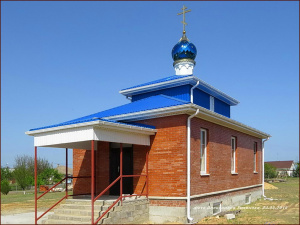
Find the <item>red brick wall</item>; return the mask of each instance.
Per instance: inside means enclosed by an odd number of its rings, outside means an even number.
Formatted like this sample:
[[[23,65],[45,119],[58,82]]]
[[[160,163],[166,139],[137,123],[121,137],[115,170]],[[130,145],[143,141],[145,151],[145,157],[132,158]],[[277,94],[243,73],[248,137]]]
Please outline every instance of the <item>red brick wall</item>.
[[[150,146],[134,145],[133,146],[133,171],[134,175],[137,175],[146,174],[146,154],[147,152],[150,148]],[[144,176],[140,177],[135,177],[133,180],[133,186],[134,194],[146,194],[146,177]]]
[[[74,177],[81,176],[90,176],[91,174],[91,152],[90,150],[78,149],[73,149],[73,175]],[[86,194],[91,192],[91,185],[90,178],[74,178],[73,181],[73,194]]]
[[[150,200],[150,205],[153,206],[161,206],[178,207],[185,207],[186,205],[186,200]]]
[[[191,129],[191,181],[191,194],[193,195],[229,189],[253,185],[261,183],[261,156],[262,144],[261,139],[206,121],[198,118],[192,118]],[[208,144],[207,148],[208,158],[208,172],[211,176],[200,176],[200,129],[202,128],[207,129],[208,137]],[[237,175],[231,175],[231,137],[236,136],[236,165]],[[254,142],[257,142],[257,174],[253,174],[254,168],[254,155],[253,146]]]
[[[177,116],[172,116],[147,120],[139,121],[139,123],[147,124],[155,126],[157,130],[156,135],[151,137],[151,148],[149,154],[149,196],[186,196],[186,127],[187,115],[179,115]]]
[[[98,141],[100,142],[96,142],[98,146],[97,147],[98,151],[95,151],[95,172],[96,180],[95,189],[97,195],[106,188],[109,184],[109,142],[102,142]],[[73,149],[73,177],[80,176],[91,176],[91,151],[82,149]],[[91,182],[90,178],[82,178],[76,179],[76,177],[73,181],[73,194],[89,194],[91,191]]]
[[[192,118],[191,129],[191,194],[193,195],[229,189],[257,184],[261,183],[261,150],[262,146],[261,139],[197,118]],[[134,174],[145,174],[146,167],[145,162],[146,156],[146,152],[150,147],[149,158],[149,192],[150,196],[186,196],[186,127],[188,115],[177,115],[161,118],[139,121],[141,123],[152,125],[156,127],[157,131],[156,135],[151,137],[151,146],[134,145],[133,149],[134,170]],[[109,185],[109,142],[98,142],[98,147],[96,164],[97,166],[96,172],[97,180],[96,188],[97,194]],[[80,150],[73,149],[73,170],[74,176],[81,175],[90,175],[90,151]],[[211,176],[200,176],[200,128],[206,128],[208,132],[208,172]],[[230,142],[233,135],[237,138],[237,175],[231,175],[231,147]],[[90,179],[74,179],[74,193],[90,193]],[[138,194],[142,192],[145,193],[145,177],[134,178],[134,193]],[[253,144],[255,140],[257,143],[257,174],[253,174]]]

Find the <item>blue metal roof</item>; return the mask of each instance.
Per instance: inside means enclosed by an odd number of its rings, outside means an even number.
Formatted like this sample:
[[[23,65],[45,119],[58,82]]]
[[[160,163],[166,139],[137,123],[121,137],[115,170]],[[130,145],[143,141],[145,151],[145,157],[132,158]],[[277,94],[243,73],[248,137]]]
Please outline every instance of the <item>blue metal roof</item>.
[[[172,76],[171,76],[160,79],[145,83],[138,85],[123,89],[121,91],[134,88],[145,86],[158,83],[174,80],[179,79],[185,77],[193,77],[193,75],[189,75],[183,76],[174,75]]]
[[[112,120],[103,119],[99,118],[93,118],[91,119],[82,120],[80,121],[66,122],[58,124],[52,125],[47,126],[38,128],[31,129],[28,131],[31,131],[43,129],[57,127],[61,126],[74,124],[86,122],[97,121],[102,121],[114,123],[119,124],[123,124],[138,127],[148,128],[155,129],[155,126],[148,125],[137,123],[125,123]]]
[[[181,105],[190,103],[186,101],[164,95],[151,96],[151,97],[140,100],[120,106],[100,112],[83,117],[57,124],[38,128],[31,129],[30,131],[43,129],[62,126],[67,125],[80,123],[101,120],[116,123],[121,123],[116,121],[110,120],[105,120],[101,118],[108,117],[118,115],[131,113],[144,111],[149,110]],[[122,124],[132,125],[149,128],[154,128],[146,125],[138,124],[134,124],[124,123]]]
[[[120,93],[121,93],[126,96],[130,96],[139,95],[145,93],[150,93],[159,90],[166,89],[174,87],[181,86],[188,84],[193,86],[196,85],[197,81],[200,81],[200,83],[196,88],[201,90],[211,95],[232,106],[238,104],[239,102],[235,99],[226,94],[210,85],[203,81],[192,75],[188,75],[184,76],[175,75],[173,76],[172,76],[161,79],[146,83],[121,90]],[[145,87],[149,85],[153,85],[153,87]],[[158,84],[160,83],[165,83],[162,85]],[[175,81],[173,82],[167,82],[169,81]]]

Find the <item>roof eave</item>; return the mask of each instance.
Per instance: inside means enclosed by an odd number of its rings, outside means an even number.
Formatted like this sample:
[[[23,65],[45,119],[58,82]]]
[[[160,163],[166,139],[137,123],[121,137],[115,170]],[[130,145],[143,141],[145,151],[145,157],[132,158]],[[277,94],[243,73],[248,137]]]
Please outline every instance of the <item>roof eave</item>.
[[[120,120],[128,122],[161,117],[183,114],[193,114],[198,108],[201,112],[196,116],[205,120],[228,127],[235,130],[252,135],[253,136],[258,137],[263,139],[272,137],[268,134],[251,127],[239,122],[211,111],[200,106],[191,103],[182,105],[163,108],[158,109],[139,112],[120,115],[109,117],[103,119],[109,119]]]
[[[198,78],[194,76],[187,76],[189,77],[185,77],[174,80],[157,83],[143,86],[134,88],[127,89],[119,91],[119,93],[124,95],[125,96],[131,96],[138,93],[138,92],[142,92],[143,93],[152,91],[154,89],[163,88],[171,85],[171,87],[188,84],[189,82],[193,82],[195,85],[199,80],[199,84],[203,86],[209,90],[213,93],[215,93],[219,95],[227,101],[232,106],[239,104],[239,101],[235,99],[221,91],[217,89]]]
[[[132,132],[136,132],[150,135],[154,135],[157,130],[152,128],[141,127],[119,123],[115,123],[107,121],[97,120],[99,121],[86,122],[68,125],[61,126],[48,128],[38,130],[28,131],[24,133],[30,136],[35,136],[35,135],[54,131],[82,127],[98,127],[100,126],[104,128],[111,129],[116,129],[126,131],[131,130]]]

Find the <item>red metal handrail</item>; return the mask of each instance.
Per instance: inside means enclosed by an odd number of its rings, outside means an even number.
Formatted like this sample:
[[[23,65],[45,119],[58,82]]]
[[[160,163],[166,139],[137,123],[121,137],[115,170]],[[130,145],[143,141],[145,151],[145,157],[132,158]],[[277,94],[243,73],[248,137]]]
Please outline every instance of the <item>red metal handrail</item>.
[[[65,179],[66,181],[66,185],[67,183],[67,178],[89,178],[92,176],[79,176],[73,177],[73,176],[71,177],[66,177],[64,178],[49,189],[43,193],[43,194],[36,198],[36,200],[38,200],[49,192],[54,188],[64,181]],[[40,216],[36,218],[36,222],[40,219],[52,209],[56,206],[62,201],[65,199],[67,199],[68,196],[77,196],[75,195],[67,195],[67,194],[57,202],[51,207],[47,210]],[[67,189],[67,184],[66,186],[66,191]]]
[[[123,177],[135,177],[148,176],[146,175],[124,175],[121,177],[125,178]]]
[[[68,179],[66,177],[64,178],[49,189],[41,195],[38,197],[37,196],[37,200],[38,200],[53,189],[54,188],[64,181],[64,180]],[[67,177],[70,178],[89,178],[92,176],[79,176],[77,177]],[[67,185],[66,188],[67,190]]]
[[[38,200],[53,189],[54,188],[64,181],[65,180],[67,179],[65,178],[62,179],[62,180],[57,183],[52,187],[46,191],[41,195],[38,197],[37,196],[37,200]]]
[[[121,177],[120,175],[115,181],[114,181],[104,190],[95,198],[94,197],[94,202],[100,197],[107,191],[109,191],[107,190],[111,188],[110,187],[114,185]]]
[[[113,206],[114,208],[115,203],[116,204],[121,200],[122,196],[120,196],[107,210],[103,213],[102,214],[96,221],[95,224],[97,224],[107,213]]]
[[[57,202],[51,207],[46,211],[39,217],[36,219],[38,220],[42,217],[57,205],[62,201],[68,197],[66,196],[65,196]]]
[[[142,194],[142,191],[140,195],[136,194],[128,195],[122,195],[121,192],[121,196],[117,199],[114,202],[105,212],[103,212],[101,216],[97,218],[96,222],[93,224],[97,224],[109,211],[111,209],[120,201],[122,201],[123,198],[135,196],[148,196],[148,193],[144,194]],[[122,178],[127,177],[138,177],[145,176],[147,177],[147,175],[121,175],[117,178],[106,188],[95,198],[93,199],[93,203],[99,198],[106,192],[118,181]],[[146,179],[145,183],[148,185],[148,180]]]
[[[121,142],[120,147],[120,176],[114,181],[104,190],[95,198],[94,197],[94,168],[94,142],[92,139],[91,148],[92,151],[91,156],[92,160],[91,161],[91,171],[92,175],[91,188],[91,203],[92,201],[91,209],[92,207],[91,220],[92,224],[96,224],[105,216],[112,207],[120,201],[121,201],[121,206],[122,204],[123,198],[133,196],[140,196],[144,195],[142,194],[144,189],[142,190],[140,195],[135,194],[123,196],[123,178],[130,177],[137,177],[146,176],[146,179],[145,184],[147,189],[146,190],[146,194],[144,194],[148,199],[149,191],[149,182],[148,169],[148,165],[149,149],[146,153],[146,175],[123,175],[123,147]],[[96,222],[94,223],[94,205],[95,201],[99,198],[113,186],[119,179],[120,181],[120,196],[101,216],[97,218]]]

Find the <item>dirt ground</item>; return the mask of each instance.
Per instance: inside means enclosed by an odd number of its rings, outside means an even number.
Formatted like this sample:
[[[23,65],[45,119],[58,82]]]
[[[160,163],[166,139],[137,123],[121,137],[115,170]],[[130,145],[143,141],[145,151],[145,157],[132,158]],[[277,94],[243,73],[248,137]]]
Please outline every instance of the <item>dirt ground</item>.
[[[1,193],[1,215],[9,215],[19,213],[25,213],[34,212],[35,207],[34,194],[33,192],[26,193],[25,195],[21,192],[13,192],[6,195],[2,195]],[[49,207],[53,205],[60,199],[65,195],[65,193],[59,192],[55,193],[51,193],[47,194],[41,198],[38,202],[38,211],[46,211]]]

